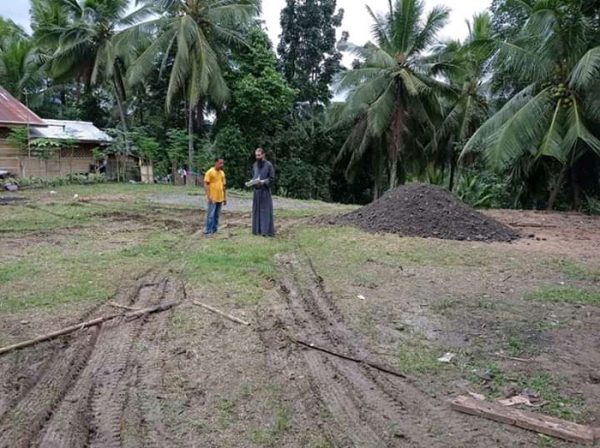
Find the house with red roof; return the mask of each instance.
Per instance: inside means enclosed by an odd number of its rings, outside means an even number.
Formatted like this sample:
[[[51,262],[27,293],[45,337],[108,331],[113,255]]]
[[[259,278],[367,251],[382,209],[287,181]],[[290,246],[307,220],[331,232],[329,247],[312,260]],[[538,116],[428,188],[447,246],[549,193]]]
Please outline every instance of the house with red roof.
[[[94,150],[103,147],[111,142],[111,137],[89,122],[42,119],[0,86],[0,173],[16,177],[56,177],[71,174],[85,174],[95,172],[97,161],[94,156]],[[23,128],[27,129],[28,141],[27,148],[19,147],[10,144],[8,138],[12,129]],[[38,139],[44,139],[53,143],[54,150],[42,160],[36,151],[32,151],[31,143]],[[108,159],[108,166],[114,166],[116,161]],[[129,157],[126,163],[135,164]]]

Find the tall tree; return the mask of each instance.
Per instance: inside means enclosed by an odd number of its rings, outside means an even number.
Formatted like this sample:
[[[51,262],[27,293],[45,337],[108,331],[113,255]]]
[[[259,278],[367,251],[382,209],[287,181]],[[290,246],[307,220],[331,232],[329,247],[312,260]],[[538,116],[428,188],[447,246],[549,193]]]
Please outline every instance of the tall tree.
[[[594,133],[594,127],[600,123],[600,102],[596,93],[600,87],[600,47],[596,46],[591,21],[584,13],[581,2],[572,2],[537,0],[528,10],[528,18],[522,30],[516,37],[503,45],[497,60],[508,71],[514,72],[516,78],[528,83],[527,87],[516,95],[475,133],[463,150],[463,155],[480,149],[491,166],[497,169],[508,169],[514,175],[513,183],[533,177],[540,178],[540,167],[546,172],[543,178],[548,184],[554,183],[547,205],[552,208],[567,174],[571,174],[571,182],[576,190],[577,183],[573,176],[578,161],[589,154],[600,156],[600,141]],[[552,167],[557,164],[561,169],[555,182],[551,182]]]
[[[424,13],[424,2],[420,0],[396,0],[386,15],[378,15],[367,5],[367,10],[374,22],[372,34],[375,42],[359,47],[349,45],[363,61],[361,67],[342,73],[339,89],[350,91],[346,103],[337,109],[336,117],[341,125],[351,124],[354,128],[341,150],[340,159],[350,154],[349,168],[362,161],[367,152],[371,152],[377,180],[387,168],[388,188],[394,188],[400,179],[399,170],[405,171],[414,159],[410,152],[419,151],[423,144],[418,139],[418,128],[426,126],[433,135],[432,113],[436,106],[435,91],[442,86],[435,79],[424,74],[426,70],[425,52],[435,40],[437,32],[447,23],[449,12],[445,7],[435,7],[425,18]]]
[[[196,116],[203,121],[205,104],[208,100],[219,106],[224,104],[229,97],[229,90],[223,76],[223,69],[231,46],[245,46],[244,32],[255,20],[260,13],[261,0],[143,0],[144,4],[153,6],[163,14],[160,18],[137,26],[127,34],[129,42],[147,32],[155,33],[155,39],[133,64],[128,77],[132,83],[142,82],[152,70],[156,59],[162,59],[164,68],[172,55],[173,61],[170,71],[168,89],[166,93],[166,104],[169,109],[177,95],[182,95],[186,99],[188,114],[188,164],[191,169],[194,159],[194,120]]]
[[[129,0],[32,0],[32,23],[35,38],[39,46],[51,51],[48,61],[48,73],[57,81],[62,82],[74,79],[83,83],[87,89],[103,81],[107,81],[111,83],[117,103],[123,131],[128,132],[127,113],[125,108],[126,88],[124,77],[127,60],[132,50],[131,41],[121,45],[117,37],[123,30],[148,16],[149,10],[145,7],[128,14],[130,4]]]
[[[18,99],[23,100],[26,94],[31,92],[39,86],[42,80],[40,55],[33,40],[27,35],[21,27],[17,26],[14,22],[0,18],[0,84],[11,92]]]
[[[442,119],[436,127],[435,137],[430,146],[434,151],[443,169],[447,164],[450,168],[449,189],[453,190],[457,160],[461,148],[487,118],[489,109],[488,100],[490,93],[488,63],[495,50],[495,43],[492,32],[491,15],[486,12],[474,16],[472,21],[467,23],[469,32],[465,41],[446,41],[436,47],[431,58],[433,63],[431,70],[436,76],[442,76],[452,89],[441,99],[443,107]]]
[[[246,38],[248,46],[233,53],[231,62],[225,72],[225,79],[231,90],[231,97],[225,110],[219,112],[216,127],[217,131],[216,140],[220,154],[227,157],[230,185],[241,187],[248,178],[249,158],[252,149],[261,146],[268,150],[272,150],[274,138],[283,133],[287,125],[287,118],[292,112],[296,91],[289,86],[282,74],[277,71],[277,59],[268,36],[260,27],[256,26],[250,29]],[[277,148],[276,154],[270,154],[278,157],[281,148]],[[241,146],[239,136],[243,136]]]
[[[299,91],[298,101],[314,104],[328,104],[332,96],[330,87],[335,75],[340,71],[342,55],[336,48],[336,29],[341,26],[344,12],[342,8],[336,11],[336,0],[288,0],[281,13],[281,22],[282,32],[278,50],[280,57],[280,68],[291,86]]]

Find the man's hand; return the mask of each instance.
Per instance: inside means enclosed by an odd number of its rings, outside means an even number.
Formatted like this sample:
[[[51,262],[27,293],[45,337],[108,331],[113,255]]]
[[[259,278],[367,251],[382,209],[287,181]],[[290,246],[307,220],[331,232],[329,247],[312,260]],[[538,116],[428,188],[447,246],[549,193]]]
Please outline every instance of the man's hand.
[[[213,203],[212,199],[208,196],[206,198],[208,204],[212,204]]]
[[[227,206],[227,202],[226,198],[223,202],[223,205],[226,206]]]

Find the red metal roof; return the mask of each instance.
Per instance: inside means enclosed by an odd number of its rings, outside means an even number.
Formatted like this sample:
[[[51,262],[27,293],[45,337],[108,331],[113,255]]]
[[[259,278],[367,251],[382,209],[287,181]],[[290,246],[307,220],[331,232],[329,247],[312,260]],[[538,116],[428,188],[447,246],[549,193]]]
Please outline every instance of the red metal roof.
[[[33,112],[15,98],[7,91],[4,88],[0,87],[0,125],[21,125],[48,126],[45,122]]]

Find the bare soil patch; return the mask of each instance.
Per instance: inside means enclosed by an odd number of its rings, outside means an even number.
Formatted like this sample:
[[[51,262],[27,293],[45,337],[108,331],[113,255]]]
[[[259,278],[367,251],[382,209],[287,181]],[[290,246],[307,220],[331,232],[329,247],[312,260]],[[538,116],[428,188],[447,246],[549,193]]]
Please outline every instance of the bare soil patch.
[[[600,251],[600,217],[584,215],[579,213],[565,213],[540,211],[488,210],[484,214],[505,224],[520,232],[523,238],[512,243],[516,246],[526,252],[543,253],[549,255],[563,255],[586,261],[597,261],[597,255]]]
[[[49,344],[43,344],[33,350],[20,352],[6,358],[14,367],[28,365],[29,369],[21,370],[19,375],[12,376],[10,366],[2,377],[5,398],[0,413],[0,447],[26,447],[30,446],[51,447],[85,446],[98,447],[123,446],[127,437],[131,437],[133,446],[167,446],[168,442],[157,438],[156,424],[160,424],[160,417],[154,410],[132,409],[131,395],[147,389],[160,387],[154,373],[147,375],[146,363],[153,363],[159,354],[155,349],[144,356],[137,356],[132,349],[140,338],[150,339],[165,326],[166,319],[163,315],[129,321],[119,319]],[[139,307],[184,300],[185,291],[181,281],[150,272],[130,291],[122,292],[119,300],[125,305]],[[135,415],[136,421],[130,423],[140,431],[135,434],[123,433],[123,424],[128,415]],[[94,316],[108,313],[110,308],[103,306],[93,312]],[[153,395],[160,391],[152,390]]]
[[[23,197],[15,196],[0,196],[0,206],[3,205],[13,205],[18,203],[22,203],[27,201],[27,198]]]

